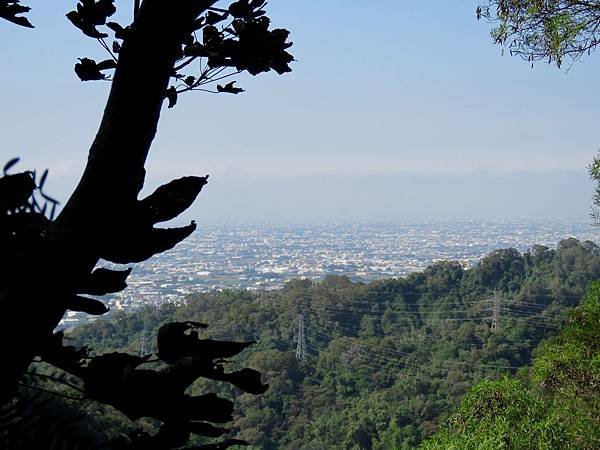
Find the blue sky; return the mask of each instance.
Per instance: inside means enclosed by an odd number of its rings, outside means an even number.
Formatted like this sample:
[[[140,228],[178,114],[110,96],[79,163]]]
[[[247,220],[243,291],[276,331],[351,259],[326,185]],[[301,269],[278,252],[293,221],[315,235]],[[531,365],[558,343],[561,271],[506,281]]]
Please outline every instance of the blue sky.
[[[566,72],[539,62],[533,69],[516,57],[504,56],[489,38],[489,25],[475,19],[476,2],[430,1],[426,2],[314,0],[272,0],[267,8],[275,26],[290,28],[295,61],[292,74],[239,77],[238,83],[248,91],[238,96],[195,93],[182,97],[174,110],[164,110],[157,139],[148,159],[148,190],[160,183],[185,174],[211,174],[212,180],[192,213],[217,220],[274,219],[291,217],[402,219],[419,216],[465,215],[519,217],[524,214],[586,218],[592,189],[584,170],[598,148],[599,91],[596,87],[600,56],[591,54]],[[28,1],[35,30],[27,30],[2,22],[0,56],[3,60],[0,151],[1,160],[20,154],[23,166],[52,169],[49,187],[64,198],[78,180],[101,114],[110,83],[79,83],[72,70],[77,57],[104,58],[96,42],[83,37],[63,16],[75,5],[75,0]],[[129,15],[132,1],[116,1],[123,19]],[[502,206],[490,208],[489,199]]]

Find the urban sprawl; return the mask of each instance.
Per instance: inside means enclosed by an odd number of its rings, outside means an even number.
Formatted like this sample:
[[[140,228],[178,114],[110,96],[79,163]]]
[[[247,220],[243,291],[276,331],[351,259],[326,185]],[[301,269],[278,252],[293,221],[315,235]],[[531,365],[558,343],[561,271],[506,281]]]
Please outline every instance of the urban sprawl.
[[[187,294],[227,289],[264,290],[280,289],[289,279],[304,278],[319,280],[328,275],[345,275],[353,280],[366,282],[378,279],[404,276],[412,272],[419,271],[440,260],[458,261],[467,269],[473,266],[484,256],[494,250],[502,248],[514,248],[525,251],[535,245],[544,245],[554,249],[561,239],[570,236],[583,240],[600,241],[600,230],[585,222],[553,221],[448,220],[413,223],[363,223],[297,224],[200,224],[194,234],[175,248],[143,263],[133,265],[133,271],[128,280],[128,288],[121,293],[103,298],[113,311],[130,310],[146,306],[185,302]],[[68,312],[61,324],[62,328],[74,326],[95,318],[80,313]],[[104,267],[116,267],[108,263],[101,262]]]

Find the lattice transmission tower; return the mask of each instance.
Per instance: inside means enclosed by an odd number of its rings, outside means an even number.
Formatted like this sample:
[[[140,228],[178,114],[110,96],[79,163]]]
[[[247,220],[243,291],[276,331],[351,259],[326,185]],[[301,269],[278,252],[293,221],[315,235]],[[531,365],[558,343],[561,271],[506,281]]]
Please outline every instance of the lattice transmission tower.
[[[296,359],[299,360],[306,361],[307,359],[306,337],[305,334],[305,317],[303,313],[299,313],[298,316],[298,324],[296,340]]]
[[[491,331],[495,333],[500,330],[500,326],[501,316],[500,312],[501,308],[501,302],[500,304],[501,299],[496,290],[495,289],[492,304],[492,316]]]

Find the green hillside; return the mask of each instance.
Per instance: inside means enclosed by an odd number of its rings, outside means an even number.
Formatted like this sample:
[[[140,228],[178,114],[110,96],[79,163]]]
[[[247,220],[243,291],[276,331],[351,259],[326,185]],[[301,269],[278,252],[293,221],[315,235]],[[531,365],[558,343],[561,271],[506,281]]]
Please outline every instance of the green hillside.
[[[291,281],[280,291],[257,293],[234,291],[192,295],[184,306],[165,305],[158,309],[146,309],[133,314],[115,313],[112,320],[86,325],[69,334],[74,343],[85,344],[99,353],[116,349],[140,352],[143,340],[149,346],[161,324],[172,321],[195,320],[209,324],[205,337],[258,341],[231,364],[261,369],[270,387],[266,394],[256,397],[245,395],[228,386],[207,383],[194,386],[197,391],[211,390],[236,399],[237,412],[232,432],[253,442],[262,449],[373,449],[414,448],[436,431],[473,385],[483,379],[490,380],[477,385],[464,402],[460,413],[472,406],[474,396],[486,395],[499,386],[531,408],[531,414],[543,420],[545,404],[513,377],[519,372],[524,378],[534,351],[543,340],[557,335],[573,308],[578,305],[593,280],[600,279],[600,249],[592,243],[566,239],[554,250],[539,246],[523,254],[511,249],[493,252],[468,271],[455,262],[443,262],[407,277],[364,284],[351,282],[348,278],[331,276],[316,284],[308,280]],[[303,318],[306,360],[295,358],[300,314]],[[534,379],[544,380],[553,363],[542,355]],[[120,424],[123,433],[133,426],[107,410],[96,416]],[[434,447],[454,436],[446,425],[428,445]],[[556,420],[547,426],[565,427],[568,419]],[[562,345],[560,339],[542,348]]]
[[[565,449],[592,450],[600,447],[600,283],[596,281],[590,289],[583,305],[574,311],[568,324],[558,336],[542,344],[536,351],[532,367],[521,377],[504,377],[497,381],[484,380],[476,385],[463,400],[458,412],[453,414],[437,434],[425,442],[424,449],[518,449]]]

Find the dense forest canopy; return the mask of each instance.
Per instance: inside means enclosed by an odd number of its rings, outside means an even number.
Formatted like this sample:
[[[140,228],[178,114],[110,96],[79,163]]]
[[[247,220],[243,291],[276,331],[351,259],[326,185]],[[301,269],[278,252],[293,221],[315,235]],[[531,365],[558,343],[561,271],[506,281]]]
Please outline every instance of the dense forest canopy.
[[[368,449],[413,448],[433,433],[474,384],[484,378],[492,380],[526,371],[535,348],[545,339],[556,335],[570,312],[580,302],[592,280],[600,277],[600,247],[570,238],[562,241],[555,250],[538,245],[523,254],[510,249],[493,252],[470,271],[453,262],[439,262],[423,272],[399,278],[365,284],[352,282],[347,277],[331,276],[318,283],[303,279],[289,282],[283,290],[270,292],[228,291],[191,295],[184,306],[166,305],[132,314],[116,313],[111,321],[102,321],[78,328],[68,336],[73,344],[87,344],[99,352],[121,350],[136,353],[154,341],[154,335],[161,324],[181,320],[198,320],[212,325],[204,331],[207,338],[254,339],[258,342],[236,363],[261,370],[271,389],[258,398],[242,394],[234,387],[209,385],[221,395],[237,399],[233,431],[263,449]],[[112,438],[141,426],[152,429],[153,423],[132,424],[117,413],[86,404],[98,422],[114,424]],[[296,358],[298,314],[304,314],[307,360]],[[494,310],[499,311],[499,325],[496,331],[491,328]],[[200,392],[209,387],[201,381],[192,388]]]
[[[485,380],[478,383],[461,403],[459,411],[452,415],[436,435],[426,441],[424,448],[441,450],[450,448],[471,449],[494,449],[498,448],[517,449],[529,448],[542,449],[596,449],[600,447],[600,348],[600,282],[595,282],[589,291],[583,304],[574,311],[569,322],[559,335],[544,343],[536,349],[532,367],[515,378],[504,376],[497,381]]]

